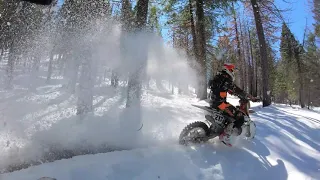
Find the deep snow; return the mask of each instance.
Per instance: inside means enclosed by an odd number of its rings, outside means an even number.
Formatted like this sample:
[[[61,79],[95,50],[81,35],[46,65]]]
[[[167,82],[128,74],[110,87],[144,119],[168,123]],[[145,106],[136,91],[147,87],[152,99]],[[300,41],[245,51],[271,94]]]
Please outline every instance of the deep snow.
[[[136,131],[140,126],[126,126],[126,121],[130,118],[123,115],[123,111],[125,100],[122,95],[126,91],[121,87],[116,91],[109,87],[108,83],[95,87],[94,113],[81,120],[75,116],[74,96],[64,92],[59,84],[40,86],[31,92],[22,88],[15,88],[14,92],[1,91],[0,109],[2,114],[0,134],[0,164],[2,169],[9,165],[39,158],[47,150],[50,145],[55,145],[60,148],[69,149],[90,146],[94,147],[104,144],[111,146],[135,149],[92,155],[85,155],[44,164],[13,172],[0,175],[0,180],[34,180],[44,176],[54,177],[59,180],[76,179],[76,180],[93,179],[97,180],[108,179],[126,180],[131,179],[193,179],[197,180],[208,179],[303,179],[320,179],[320,137],[319,133],[320,125],[320,118],[317,112],[299,109],[284,105],[273,105],[267,108],[261,108],[260,103],[253,103],[253,109],[257,112],[251,115],[257,126],[257,137],[251,142],[238,139],[234,148],[230,148],[225,146],[216,140],[201,146],[186,147],[177,145],[177,139],[180,132],[185,125],[194,121],[203,120],[204,112],[190,105],[193,104],[206,104],[196,100],[190,88],[190,95],[172,95],[168,84],[164,82],[161,92],[152,84],[150,90],[146,90],[143,95],[141,112],[143,127],[140,131]],[[233,104],[237,104],[237,98],[228,98]]]
[[[0,174],[0,180],[36,180],[43,176],[53,177],[59,180],[106,179],[128,180],[133,179],[145,180],[162,179],[192,179],[196,180],[209,179],[292,179],[297,180],[320,179],[320,160],[319,113],[283,105],[275,105],[261,109],[259,103],[254,104],[255,113],[251,116],[257,124],[257,137],[251,142],[237,139],[235,147],[231,148],[227,147],[216,140],[203,146],[185,147],[177,144],[179,133],[189,122],[204,120],[204,112],[190,104],[206,104],[195,100],[193,89],[185,85],[196,85],[195,60],[189,59],[185,50],[178,50],[165,45],[161,37],[146,33],[121,34],[121,24],[114,22],[105,22],[101,27],[93,26],[100,30],[79,36],[75,34],[76,42],[85,42],[92,41],[97,45],[91,53],[93,69],[92,73],[95,77],[93,92],[94,112],[84,117],[76,117],[76,107],[79,88],[74,94],[69,94],[65,86],[73,77],[75,67],[73,62],[81,62],[87,58],[75,56],[64,63],[59,59],[55,59],[50,83],[46,82],[49,59],[41,59],[38,70],[34,69],[32,61],[23,59],[14,63],[12,90],[4,90],[8,56],[7,50],[0,62]],[[136,70],[140,63],[147,65],[141,81],[147,82],[148,78],[157,79],[157,86],[153,80],[148,91],[144,83],[141,107],[137,107],[141,113],[141,122],[135,123],[136,117],[133,109],[125,109],[126,89],[123,84],[128,72]],[[110,87],[110,74],[105,75],[108,69],[116,68],[122,74],[120,86],[116,89]],[[50,159],[70,157],[75,150],[78,154],[87,153],[105,152],[116,149],[132,149],[101,154],[79,156],[50,163],[45,163]],[[177,88],[172,96],[169,82],[183,89],[183,95],[177,95]],[[45,42],[49,46],[41,48],[41,53],[51,50],[52,38]],[[42,164],[10,173],[1,173],[30,166],[31,163]],[[77,43],[71,43],[74,52],[83,50]],[[233,104],[237,104],[237,98],[228,98]],[[35,48],[30,54],[39,54]],[[144,55],[142,51],[147,53],[147,60]],[[44,39],[41,34],[38,39]]]

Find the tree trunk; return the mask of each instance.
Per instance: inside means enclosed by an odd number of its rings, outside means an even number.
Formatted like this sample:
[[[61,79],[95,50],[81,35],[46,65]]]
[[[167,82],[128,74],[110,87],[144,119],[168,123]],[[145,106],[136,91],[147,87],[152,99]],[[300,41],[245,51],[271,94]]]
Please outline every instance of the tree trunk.
[[[28,57],[26,57],[24,58],[23,67],[23,73],[25,73],[27,68],[27,65]]]
[[[311,99],[310,96],[311,98],[310,93],[310,88],[311,84],[309,82],[308,84],[308,109],[310,109],[310,103],[311,105],[310,101],[311,103]]]
[[[147,59],[147,55],[146,51],[147,45],[145,44],[144,43],[142,48],[142,44],[138,49],[137,55],[138,54],[140,54],[140,62],[136,64],[136,65],[131,72],[129,78],[128,84],[127,99],[126,106],[127,108],[131,106],[140,106],[141,85],[142,78],[141,75],[145,73],[141,72],[146,69],[145,68]],[[135,26],[135,32],[139,33],[142,29],[143,30],[146,24],[147,20],[148,6],[149,0],[139,0],[137,3],[137,12]]]
[[[245,51],[244,38],[245,38],[243,34],[241,19],[239,17],[239,22],[240,34],[241,40],[240,44],[241,43],[240,47],[242,47],[241,50],[242,57],[240,57],[241,69],[242,69],[241,74],[242,72],[242,85],[243,85],[242,89],[246,91],[247,91],[247,78],[246,57]]]
[[[197,26],[197,33],[199,37],[199,41],[198,39],[199,45],[199,63],[200,67],[199,72],[199,86],[200,90],[198,96],[199,99],[202,100],[207,99],[207,78],[206,73],[207,75],[206,68],[206,47],[205,28],[205,22],[204,11],[203,7],[204,3],[203,0],[196,0],[196,9],[197,21],[198,25]]]
[[[6,71],[7,78],[6,79],[6,89],[11,89],[12,87],[13,74],[14,68],[15,54],[14,49],[14,45],[13,40],[10,46],[9,56],[8,59]]]
[[[122,0],[121,5],[122,5],[121,12],[121,21],[122,25],[121,30],[120,45],[121,57],[122,64],[126,64],[125,59],[127,59],[127,53],[126,40],[128,36],[127,36],[130,31],[132,31],[132,15],[131,4],[129,0]],[[117,87],[118,86],[120,73],[121,67],[122,66],[121,63],[119,64],[117,64],[112,70],[111,80],[111,84],[113,87]]]
[[[50,55],[48,69],[47,80],[46,80],[48,84],[50,82],[52,73],[53,62],[54,54],[53,50],[51,50]]]
[[[259,74],[258,63],[257,59],[258,60],[257,58],[259,57],[256,57],[255,62],[255,84],[256,96],[259,96],[260,98],[260,93],[258,85]]]
[[[1,48],[0,63],[3,59],[4,53],[4,47]]]
[[[246,48],[247,62],[246,66],[247,68],[246,75],[247,79],[247,83],[248,93],[250,93],[252,96],[252,86],[253,78],[252,80],[253,75],[252,64],[252,56],[250,52],[250,41],[249,43],[250,39],[249,40],[250,36],[248,33],[249,32],[248,29],[248,25],[244,23],[243,27],[246,39],[245,42]]]
[[[302,108],[306,107],[305,106],[304,93],[304,88],[303,77],[300,56],[300,54],[299,53],[295,55],[295,58],[297,62],[298,77],[299,85],[299,99],[301,107]]]
[[[36,86],[35,87],[35,82],[36,82],[38,77],[40,64],[40,54],[37,54],[33,57],[32,62],[31,73],[29,79],[30,79],[30,83],[28,85],[30,90],[35,90]]]
[[[40,63],[41,56],[38,54],[37,53],[33,60],[33,64],[32,69],[33,72],[38,72],[39,71]]]
[[[79,59],[79,57],[75,57],[71,55],[70,58],[69,60],[68,58],[69,64],[70,62],[68,69],[67,68],[68,74],[68,81],[67,88],[69,92],[74,93],[75,93],[76,84],[78,79],[78,73],[80,64],[78,60],[82,58],[82,55]]]
[[[79,89],[79,93],[77,105],[77,115],[82,115],[92,111],[93,109],[93,90],[92,90],[94,83],[94,79],[92,74],[93,70],[92,65],[92,59],[90,50],[86,50],[83,52],[83,59],[81,71]]]
[[[171,93],[174,94],[174,83],[172,81],[171,86]]]
[[[57,67],[58,65],[57,69],[59,69],[59,76],[63,76],[63,71],[64,73],[63,69],[67,69],[64,67],[65,63],[64,64],[65,60],[64,61],[65,57],[65,54],[60,54],[59,52],[57,63],[58,64]]]
[[[262,75],[262,79],[263,99],[263,107],[269,106],[271,103],[270,92],[269,88],[268,59],[266,42],[260,14],[260,8],[258,4],[257,5],[257,0],[251,0],[251,2],[255,19],[256,28],[259,42],[260,54],[261,61]]]
[[[240,83],[239,85],[243,90],[244,86],[243,79],[244,81],[243,75],[243,71],[241,59],[241,53],[240,40],[239,35],[238,26],[236,14],[234,7],[234,5],[232,2],[233,16],[233,17],[235,25],[236,40],[237,44],[237,51],[238,59],[237,61],[240,66],[240,79],[239,83]]]
[[[192,4],[193,0],[189,0],[189,12],[190,24],[192,39],[193,46],[193,50],[194,56],[196,60],[196,63],[200,63],[199,50],[199,43],[197,34],[196,29],[194,17],[193,11],[193,7]],[[201,91],[200,86],[198,85],[199,87],[196,87],[196,93],[199,97]],[[199,70],[196,65],[196,71],[199,72]]]
[[[189,6],[190,20],[191,26],[190,24],[191,29],[191,33],[192,37],[193,47],[194,55],[197,61],[198,61],[199,57],[198,52],[198,44],[196,32],[194,19],[193,12],[192,0],[189,0]]]
[[[137,9],[136,22],[135,27],[136,25],[136,30],[139,30],[137,31],[144,29],[146,25],[148,12],[148,8],[149,0],[138,0],[137,5]]]
[[[131,12],[131,4],[129,0],[122,0],[121,18],[122,25],[122,29],[123,31],[127,31],[131,30],[132,26],[131,19],[132,19]]]
[[[112,86],[116,88],[117,87],[119,83],[119,79],[117,69],[112,69],[111,76],[111,86]]]
[[[254,62],[255,62],[253,54],[253,49],[252,45],[251,38],[250,30],[248,29],[249,45],[250,49],[251,63],[251,76],[250,74],[251,78],[250,77],[251,81],[251,94],[256,97],[257,96],[257,92],[255,78],[255,66],[256,66]]]

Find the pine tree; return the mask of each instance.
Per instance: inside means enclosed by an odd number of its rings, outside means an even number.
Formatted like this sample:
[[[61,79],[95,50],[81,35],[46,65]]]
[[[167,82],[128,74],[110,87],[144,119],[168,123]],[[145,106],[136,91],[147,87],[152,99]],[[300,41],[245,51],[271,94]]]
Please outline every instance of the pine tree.
[[[307,70],[305,74],[305,82],[306,88],[305,86],[306,92],[306,100],[308,108],[310,109],[312,105],[316,106],[320,106],[320,99],[318,95],[320,92],[320,74],[319,72],[320,64],[318,60],[320,58],[320,54],[318,48],[316,44],[316,38],[315,34],[311,33],[309,33],[305,45],[306,52],[304,57],[306,65],[305,65]]]
[[[301,57],[304,52],[302,45],[300,45],[294,37],[290,30],[285,23],[283,23],[282,30],[281,39],[280,50],[282,58],[289,68],[290,66],[292,70],[297,73],[297,79],[293,81],[297,81],[298,85],[299,93],[299,101],[302,108],[306,107],[305,106],[304,97],[304,88],[303,67],[303,63]]]
[[[148,22],[147,24],[150,29],[152,32],[156,32],[157,34],[157,35],[161,36],[161,30],[159,20],[160,15],[159,12],[159,8],[156,7],[158,6],[152,6],[150,9],[149,17],[148,18]]]
[[[319,38],[320,36],[320,1],[318,0],[313,0],[313,10],[315,22],[314,27],[315,25],[315,33]]]

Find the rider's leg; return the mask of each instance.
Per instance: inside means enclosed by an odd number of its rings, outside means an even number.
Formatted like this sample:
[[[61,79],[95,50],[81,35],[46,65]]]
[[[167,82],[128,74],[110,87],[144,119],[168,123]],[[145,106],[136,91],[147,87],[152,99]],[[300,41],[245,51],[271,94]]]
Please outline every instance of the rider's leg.
[[[235,107],[230,104],[226,102],[222,103],[218,106],[218,107],[230,116],[234,118],[235,120],[233,128],[237,128],[232,130],[235,132],[232,134],[236,135],[240,135],[241,133],[241,126],[243,125],[244,121],[244,116],[243,112],[242,112]]]
[[[226,102],[222,102],[218,107],[219,109],[223,111],[223,112],[227,114],[231,117],[234,117],[234,115],[236,112],[235,110],[237,109],[230,104]]]
[[[230,126],[233,124],[229,124],[219,136],[219,138],[222,142],[228,146],[232,146],[230,136],[232,133],[232,129],[234,128]],[[219,105],[218,104],[218,108],[224,112],[225,113],[232,117],[234,117],[234,113],[233,110],[232,105],[226,102],[224,102]]]
[[[235,117],[236,121],[234,123],[234,129],[233,134],[237,136],[241,134],[242,130],[242,128],[241,128],[245,121],[244,117],[244,113],[241,111],[237,109],[236,110]]]

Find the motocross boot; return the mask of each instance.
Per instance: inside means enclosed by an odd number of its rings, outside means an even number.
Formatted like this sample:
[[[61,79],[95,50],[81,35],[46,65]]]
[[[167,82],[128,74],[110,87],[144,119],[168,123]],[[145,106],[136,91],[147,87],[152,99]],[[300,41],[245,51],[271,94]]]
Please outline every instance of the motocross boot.
[[[232,146],[231,142],[230,135],[224,132],[223,133],[219,135],[219,140],[225,144],[226,145],[230,147]]]
[[[225,144],[226,145],[230,147],[232,146],[231,141],[231,136],[233,132],[233,128],[234,124],[232,123],[231,122],[219,136],[219,140]]]

